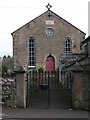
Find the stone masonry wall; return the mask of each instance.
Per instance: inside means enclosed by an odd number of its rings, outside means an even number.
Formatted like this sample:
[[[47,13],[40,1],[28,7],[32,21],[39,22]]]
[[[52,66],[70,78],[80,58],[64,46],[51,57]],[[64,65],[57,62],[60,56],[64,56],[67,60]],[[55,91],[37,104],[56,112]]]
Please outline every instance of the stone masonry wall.
[[[46,12],[30,22],[23,26],[19,29],[12,33],[13,39],[13,48],[14,64],[14,68],[17,68],[18,65],[23,65],[26,69],[28,65],[28,41],[30,37],[34,37],[36,41],[36,66],[37,68],[41,67],[45,68],[46,58],[50,53],[52,54],[55,59],[55,63],[56,67],[57,68],[59,64],[59,58],[60,54],[64,52],[64,41],[65,37],[66,37],[70,36],[72,40],[73,44],[72,49],[73,47],[73,52],[77,52],[76,53],[80,51],[80,45],[79,45],[82,40],[83,40],[83,36],[85,36],[85,34],[75,27],[70,24],[66,21],[61,18],[57,15],[50,11],[48,11]],[[54,31],[54,35],[51,37],[49,37],[46,35],[46,31],[48,27],[53,29]],[[48,24],[47,26],[46,21],[49,20],[53,21],[53,24]],[[52,16],[49,18],[48,16],[49,12]]]

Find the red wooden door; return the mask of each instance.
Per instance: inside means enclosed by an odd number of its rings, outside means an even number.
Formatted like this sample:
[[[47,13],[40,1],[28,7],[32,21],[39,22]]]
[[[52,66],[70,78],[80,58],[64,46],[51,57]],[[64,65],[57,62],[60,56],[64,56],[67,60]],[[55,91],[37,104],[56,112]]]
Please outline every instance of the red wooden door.
[[[55,60],[53,56],[49,55],[46,59],[46,71],[48,72],[55,71]]]

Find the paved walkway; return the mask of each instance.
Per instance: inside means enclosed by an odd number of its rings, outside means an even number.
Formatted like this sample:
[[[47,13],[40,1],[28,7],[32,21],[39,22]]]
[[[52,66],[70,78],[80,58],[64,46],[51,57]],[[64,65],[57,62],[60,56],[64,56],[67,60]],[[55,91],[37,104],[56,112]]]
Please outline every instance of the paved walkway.
[[[88,113],[89,115],[88,111],[78,110],[73,110],[59,109],[39,109],[25,108],[27,109],[21,108],[5,108],[5,106],[2,110],[3,119],[4,118],[15,118],[13,119],[18,118],[88,118]]]

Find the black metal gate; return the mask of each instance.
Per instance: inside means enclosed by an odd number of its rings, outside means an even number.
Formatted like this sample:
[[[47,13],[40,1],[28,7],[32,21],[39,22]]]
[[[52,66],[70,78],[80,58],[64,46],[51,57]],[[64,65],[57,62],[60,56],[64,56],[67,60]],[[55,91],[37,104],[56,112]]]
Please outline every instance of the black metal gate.
[[[59,73],[57,72],[53,72],[49,73],[45,72],[39,72],[39,73],[35,71],[34,72],[30,72],[28,76],[27,93],[27,107],[42,108],[70,108],[72,103],[70,102],[72,101],[71,97],[71,93],[70,84],[68,80],[65,84],[61,84],[63,83],[59,81]]]

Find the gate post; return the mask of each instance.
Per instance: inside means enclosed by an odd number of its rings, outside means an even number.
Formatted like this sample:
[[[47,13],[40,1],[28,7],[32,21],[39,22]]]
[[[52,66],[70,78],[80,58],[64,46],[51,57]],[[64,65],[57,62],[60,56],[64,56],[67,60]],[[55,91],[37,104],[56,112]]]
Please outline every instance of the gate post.
[[[21,107],[26,108],[26,72],[24,71],[18,71],[14,72],[16,73],[16,101],[17,107]]]
[[[74,77],[72,89],[72,95],[73,107],[76,108],[82,108],[83,102],[83,95],[82,97],[83,93],[82,89],[83,85],[82,76],[82,71],[76,70],[78,71],[74,71]]]

